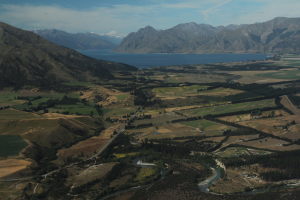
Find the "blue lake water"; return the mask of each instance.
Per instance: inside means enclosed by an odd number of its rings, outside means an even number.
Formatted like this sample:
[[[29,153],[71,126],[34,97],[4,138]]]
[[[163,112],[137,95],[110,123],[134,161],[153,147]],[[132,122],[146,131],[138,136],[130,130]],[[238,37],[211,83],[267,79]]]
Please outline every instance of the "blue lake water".
[[[99,59],[117,62],[124,63],[135,66],[140,68],[144,68],[158,66],[182,65],[203,64],[215,63],[226,62],[238,62],[243,61],[262,60],[266,59],[266,55],[262,54],[131,54],[115,53],[110,51],[92,50],[80,50],[81,53],[88,56]]]

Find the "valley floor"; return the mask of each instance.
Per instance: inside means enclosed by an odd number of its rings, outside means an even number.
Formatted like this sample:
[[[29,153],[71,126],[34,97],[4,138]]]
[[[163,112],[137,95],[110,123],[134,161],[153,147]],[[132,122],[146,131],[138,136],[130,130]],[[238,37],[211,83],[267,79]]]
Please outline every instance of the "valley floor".
[[[298,168],[300,161],[300,123],[299,119],[300,101],[300,80],[296,76],[300,69],[294,59],[284,58],[280,61],[270,61],[205,65],[159,67],[141,70],[137,73],[127,73],[121,72],[114,74],[115,79],[105,82],[69,83],[64,92],[52,91],[44,91],[37,88],[28,88],[16,91],[6,88],[0,91],[0,198],[9,199],[106,199],[112,200],[159,199],[254,199],[297,199],[300,195],[300,173]]]

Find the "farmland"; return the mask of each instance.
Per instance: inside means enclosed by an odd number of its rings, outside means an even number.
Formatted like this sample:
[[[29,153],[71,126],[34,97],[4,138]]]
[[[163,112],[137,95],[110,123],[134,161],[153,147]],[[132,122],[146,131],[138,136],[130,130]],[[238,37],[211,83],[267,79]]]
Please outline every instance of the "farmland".
[[[0,191],[8,195],[21,197],[25,194],[36,198],[65,199],[73,197],[80,199],[198,199],[252,199],[251,193],[264,188],[264,195],[277,194],[278,190],[284,194],[288,185],[290,192],[297,194],[300,176],[298,172],[300,144],[298,111],[300,86],[297,72],[299,67],[294,61],[284,59],[280,61],[272,61],[185,66],[173,66],[152,68],[139,70],[138,78],[135,73],[115,74],[116,79],[99,82],[72,82],[64,84],[65,90],[51,91],[34,88],[29,88],[13,91],[9,88],[4,89],[0,95],[0,170],[2,180],[11,181],[8,185],[0,182]],[[209,179],[214,176],[212,183],[207,185],[208,192],[198,188],[198,184]],[[283,158],[288,165],[281,164]],[[23,178],[20,182],[13,180]]]
[[[200,94],[202,90],[205,90],[209,87],[205,86],[193,85],[195,86],[190,86],[174,87],[170,87],[154,88],[153,91],[157,97],[165,99],[168,98],[182,98],[191,95],[195,95]]]
[[[276,106],[274,101],[273,99],[270,99],[266,100],[252,102],[249,102],[233,104],[219,106],[215,106],[204,108],[194,109],[182,111],[181,113],[185,115],[192,116],[198,116],[213,115],[217,115],[227,113],[231,113],[240,111],[244,111],[264,108],[267,107],[274,107]]]

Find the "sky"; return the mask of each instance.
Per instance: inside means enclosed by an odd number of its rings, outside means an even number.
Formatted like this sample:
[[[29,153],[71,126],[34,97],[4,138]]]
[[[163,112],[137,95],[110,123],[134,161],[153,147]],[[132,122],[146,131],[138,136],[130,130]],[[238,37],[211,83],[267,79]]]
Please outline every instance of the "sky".
[[[73,33],[78,32],[92,32],[100,34],[106,34],[118,36],[124,36],[141,28],[149,25],[157,29],[167,29],[181,23],[195,22],[199,24],[205,23],[216,26],[234,24],[247,24],[266,21],[278,17],[300,17],[300,0],[0,0],[0,21],[28,30],[45,29],[58,29]]]

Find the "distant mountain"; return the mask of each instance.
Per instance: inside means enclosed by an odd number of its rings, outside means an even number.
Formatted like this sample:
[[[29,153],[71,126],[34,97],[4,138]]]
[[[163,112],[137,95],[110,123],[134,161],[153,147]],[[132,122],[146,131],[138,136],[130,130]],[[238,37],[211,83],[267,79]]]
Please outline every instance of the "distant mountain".
[[[157,30],[149,26],[141,29],[137,32],[129,34],[115,50],[119,52],[134,53],[300,53],[300,18],[286,18],[280,17],[266,22],[247,25],[234,25],[214,27],[210,25],[193,23],[181,24],[166,30]]]
[[[10,86],[19,87],[26,85],[32,85],[44,87],[49,87],[70,81],[82,81],[99,79],[108,79],[113,77],[111,72],[115,70],[135,70],[135,68],[127,65],[104,61],[94,59],[83,55],[75,51],[52,43],[29,31],[25,31],[3,23],[0,23],[0,87]]]
[[[83,50],[98,49],[96,50],[103,49],[112,49],[116,47],[121,42],[121,38],[105,35],[100,35],[93,33],[74,33],[76,34],[65,32],[60,30],[52,29],[48,29],[46,30],[35,30],[34,32],[44,38],[50,41],[59,45],[74,49]]]
[[[104,40],[114,44],[114,47],[118,46],[122,41],[123,39],[123,37],[116,36],[106,35],[100,35],[100,39],[101,38]]]

